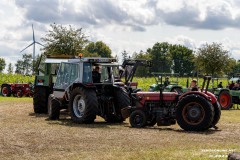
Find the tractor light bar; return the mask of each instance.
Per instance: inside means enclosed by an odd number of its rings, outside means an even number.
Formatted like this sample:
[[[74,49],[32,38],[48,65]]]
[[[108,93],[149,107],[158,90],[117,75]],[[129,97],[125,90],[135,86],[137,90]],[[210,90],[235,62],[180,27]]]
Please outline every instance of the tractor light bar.
[[[96,58],[92,59],[90,59],[92,58],[88,59],[88,61],[94,63],[92,62],[101,63],[112,62],[116,62],[116,59],[112,58],[104,58],[94,59]]]

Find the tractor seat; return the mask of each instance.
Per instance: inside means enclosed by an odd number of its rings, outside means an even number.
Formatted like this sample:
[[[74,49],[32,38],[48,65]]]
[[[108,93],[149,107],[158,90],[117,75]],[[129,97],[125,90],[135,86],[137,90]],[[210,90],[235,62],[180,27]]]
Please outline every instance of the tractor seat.
[[[141,99],[150,100],[160,100],[160,92],[138,92],[137,91],[136,96],[139,96],[143,98]],[[176,98],[178,95],[178,93],[174,92],[163,92],[163,100],[166,101],[172,101],[176,100]]]

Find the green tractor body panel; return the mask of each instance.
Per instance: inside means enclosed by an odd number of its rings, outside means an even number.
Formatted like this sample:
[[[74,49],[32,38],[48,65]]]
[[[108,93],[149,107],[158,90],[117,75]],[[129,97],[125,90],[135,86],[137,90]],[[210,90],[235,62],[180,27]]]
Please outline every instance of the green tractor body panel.
[[[35,86],[42,86],[49,87],[50,85],[50,79],[49,81],[50,77],[49,75],[44,75],[46,76],[36,76],[35,79]]]

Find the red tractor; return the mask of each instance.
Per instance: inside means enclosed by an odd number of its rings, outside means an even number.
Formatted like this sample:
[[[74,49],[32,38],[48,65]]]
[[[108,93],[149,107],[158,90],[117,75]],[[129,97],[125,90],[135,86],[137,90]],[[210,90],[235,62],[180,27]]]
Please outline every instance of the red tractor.
[[[1,91],[2,95],[6,97],[10,97],[12,95],[15,97],[23,97],[21,96],[32,97],[33,95],[32,84],[30,83],[19,83],[9,84],[5,83],[1,85]]]
[[[193,91],[182,94],[178,94],[177,92],[163,92],[164,87],[162,84],[162,77],[161,80],[161,84],[158,84],[161,92],[139,92],[131,94],[132,100],[132,105],[121,110],[123,118],[126,118],[130,116],[130,123],[132,127],[141,128],[147,126],[153,126],[157,123],[158,126],[169,126],[178,123],[182,129],[189,131],[202,131],[214,127],[215,129],[221,115],[221,108],[214,94],[207,92],[211,77],[205,76],[201,91]],[[206,83],[206,89],[204,87]]]

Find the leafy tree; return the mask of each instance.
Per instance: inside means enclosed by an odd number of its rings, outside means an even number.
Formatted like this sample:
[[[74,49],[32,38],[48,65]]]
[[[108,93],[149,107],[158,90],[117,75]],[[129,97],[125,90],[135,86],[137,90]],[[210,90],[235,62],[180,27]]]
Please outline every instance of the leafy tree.
[[[69,55],[77,55],[82,52],[84,48],[88,42],[87,38],[83,32],[82,33],[82,28],[77,29],[73,28],[70,24],[68,28],[61,25],[54,24],[49,25],[51,26],[51,30],[49,30],[44,39],[43,37],[42,39],[45,43],[43,50],[45,54],[52,54],[56,55],[60,54]]]
[[[4,58],[0,58],[0,73],[5,69],[6,63]]]
[[[15,71],[16,74],[24,74],[23,61],[21,60],[17,60],[17,61],[15,65],[16,68]]]
[[[182,76],[185,74],[190,75],[194,69],[194,56],[193,51],[184,46],[180,45],[171,45],[169,51],[171,55],[171,58],[173,62],[172,68],[174,72],[175,73],[179,73],[181,77]]]
[[[222,44],[214,43],[210,44],[206,44],[202,46],[202,47],[198,49],[195,61],[196,65],[198,70],[205,74],[213,76],[217,75],[221,75],[225,72],[231,70],[232,66],[231,61],[232,63],[232,59],[230,57],[229,52],[225,50],[222,48]]]
[[[12,63],[9,63],[8,68],[7,70],[8,74],[12,74],[13,72],[13,68]]]
[[[23,54],[22,60],[18,60],[16,64],[15,63],[16,68],[15,73],[27,75],[31,74],[33,70],[32,62],[31,58],[32,60],[32,55],[30,54]]]
[[[150,75],[151,74],[150,69],[149,67],[141,66],[139,66],[135,73],[135,76],[140,77],[146,77]],[[150,60],[150,56],[149,53],[145,53],[142,51],[141,51],[138,53],[135,52],[133,55],[133,59],[143,59]]]
[[[153,64],[152,69],[153,72],[163,72],[167,73],[171,72],[171,64],[172,64],[171,60],[171,56],[169,52],[170,45],[166,42],[162,42],[164,43],[155,43],[153,47],[148,49],[147,50],[147,51],[149,54]]]
[[[86,51],[91,54],[96,54],[102,57],[111,57],[111,51],[110,47],[106,45],[106,44],[101,41],[97,41],[97,42],[94,43],[94,42],[89,43],[85,48]]]
[[[230,71],[226,71],[225,74],[226,74],[230,77],[235,76],[237,76],[235,75],[240,73],[240,61],[237,61],[234,59],[229,60],[232,62],[230,62],[231,66],[231,70]]]
[[[128,57],[128,53],[124,50],[122,53],[122,61],[126,60]]]

